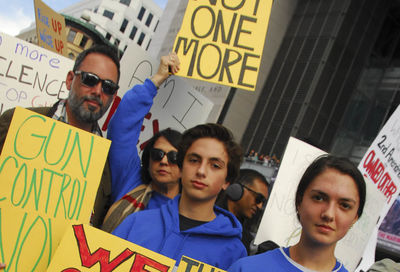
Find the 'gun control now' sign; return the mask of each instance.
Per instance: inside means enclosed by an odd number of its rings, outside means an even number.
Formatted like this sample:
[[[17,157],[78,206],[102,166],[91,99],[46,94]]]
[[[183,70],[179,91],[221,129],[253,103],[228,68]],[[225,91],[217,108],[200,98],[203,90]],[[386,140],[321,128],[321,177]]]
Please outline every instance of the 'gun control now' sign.
[[[271,10],[272,0],[215,0],[201,1],[189,0],[181,28],[175,41],[174,50],[179,56],[181,63],[181,69],[177,75],[203,80],[248,90],[254,90],[255,88]]]
[[[68,226],[73,223],[89,223],[97,190],[111,141],[23,108],[17,107],[14,114],[0,158],[0,262],[7,264],[6,271],[44,271],[50,262],[52,255]]]

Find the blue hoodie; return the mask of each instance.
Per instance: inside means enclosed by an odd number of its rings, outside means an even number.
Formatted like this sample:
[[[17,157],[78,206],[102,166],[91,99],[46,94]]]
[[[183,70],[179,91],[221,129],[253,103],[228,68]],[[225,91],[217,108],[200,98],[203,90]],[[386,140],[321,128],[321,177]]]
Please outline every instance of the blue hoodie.
[[[183,255],[208,264],[226,270],[234,261],[247,255],[246,249],[241,241],[242,228],[240,223],[233,214],[221,208],[214,206],[214,211],[216,215],[215,219],[201,225],[184,231],[180,231],[179,222],[179,213],[178,208],[180,197],[179,195],[159,209],[148,210],[136,213],[130,215],[114,230],[113,234],[129,241],[176,260],[178,264]]]
[[[302,266],[291,259],[289,253],[289,248],[276,248],[278,249],[271,250],[261,254],[256,255],[243,258],[234,263],[228,270],[230,272],[271,272],[300,272],[304,271],[309,272],[313,271]],[[332,272],[349,272],[343,265],[338,260]]]
[[[111,119],[108,128],[107,137],[112,141],[109,153],[109,157],[112,179],[111,203],[113,203],[130,191],[143,183],[141,176],[141,160],[138,154],[137,147],[138,140],[145,115],[149,112],[153,102],[153,100],[157,93],[157,89],[151,80],[146,79],[143,85],[136,85],[124,95],[115,113]],[[168,200],[166,199],[160,203],[163,204]]]

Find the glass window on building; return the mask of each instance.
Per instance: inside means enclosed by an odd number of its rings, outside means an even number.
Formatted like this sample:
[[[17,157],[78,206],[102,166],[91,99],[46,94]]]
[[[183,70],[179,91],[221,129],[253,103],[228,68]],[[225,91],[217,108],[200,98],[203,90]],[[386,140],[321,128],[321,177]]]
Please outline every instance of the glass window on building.
[[[147,51],[150,45],[152,40],[150,39],[147,45],[146,50]]]
[[[159,22],[159,20],[157,20],[157,22],[154,28],[154,32],[155,32],[158,26]]]
[[[120,30],[123,34],[124,33],[128,24],[128,20],[126,19],[124,19],[121,26]]]
[[[145,23],[145,25],[149,27],[151,23],[153,18],[153,14],[151,13],[150,12]]]
[[[109,33],[107,33],[105,37],[108,41],[109,40],[111,39],[111,34]]]
[[[142,32],[140,35],[140,36],[137,42],[138,45],[141,46],[145,37],[145,34]]]
[[[114,44],[114,45],[119,46],[120,42],[120,40],[119,39],[115,39]]]
[[[132,30],[129,36],[130,39],[133,40],[136,34],[137,30],[138,30],[136,26],[133,26]]]
[[[103,16],[108,18],[112,20],[113,19],[114,13],[108,10],[104,10],[103,15]]]
[[[79,45],[79,47],[84,48],[87,43],[88,39],[88,37],[87,36],[83,36]]]
[[[132,0],[120,0],[120,3],[125,5],[128,6],[130,5],[131,1]]]
[[[143,18],[144,14],[146,10],[143,6],[142,6],[139,12],[138,17],[137,17],[140,22]]]
[[[77,32],[71,29],[70,30],[67,37],[67,41],[71,43],[73,43],[76,36]]]

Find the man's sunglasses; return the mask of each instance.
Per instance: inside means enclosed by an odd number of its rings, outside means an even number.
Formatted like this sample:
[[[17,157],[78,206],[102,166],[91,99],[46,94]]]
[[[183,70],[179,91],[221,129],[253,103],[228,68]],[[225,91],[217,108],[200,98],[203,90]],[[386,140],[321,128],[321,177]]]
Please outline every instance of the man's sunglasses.
[[[102,84],[102,90],[105,94],[110,95],[114,95],[117,91],[119,87],[117,84],[110,80],[106,79],[102,79],[100,78],[95,74],[89,72],[79,71],[75,71],[75,75],[81,75],[81,83],[89,87],[93,87],[97,85],[100,81]]]
[[[255,200],[256,204],[264,203],[263,204],[263,206],[266,202],[266,198],[260,193],[253,190],[245,185],[242,186],[248,190],[248,191],[252,192],[255,196]]]
[[[176,151],[170,151],[167,153],[160,149],[154,148],[150,150],[150,158],[154,161],[161,161],[166,154],[169,163],[173,164],[177,164],[177,160],[178,154]]]

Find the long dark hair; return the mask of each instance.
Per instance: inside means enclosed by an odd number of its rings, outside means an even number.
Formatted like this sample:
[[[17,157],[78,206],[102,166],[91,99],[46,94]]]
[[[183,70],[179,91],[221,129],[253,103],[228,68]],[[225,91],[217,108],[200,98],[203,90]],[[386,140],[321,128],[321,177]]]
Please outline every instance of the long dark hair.
[[[346,158],[341,157],[337,157],[330,155],[322,155],[312,162],[308,167],[302,177],[300,181],[297,189],[296,196],[295,200],[296,208],[301,204],[304,194],[307,188],[314,179],[324,171],[327,169],[334,169],[338,171],[343,174],[349,175],[354,181],[356,185],[358,192],[360,201],[357,213],[359,219],[363,212],[366,196],[366,185],[363,176],[357,168],[351,161]]]

